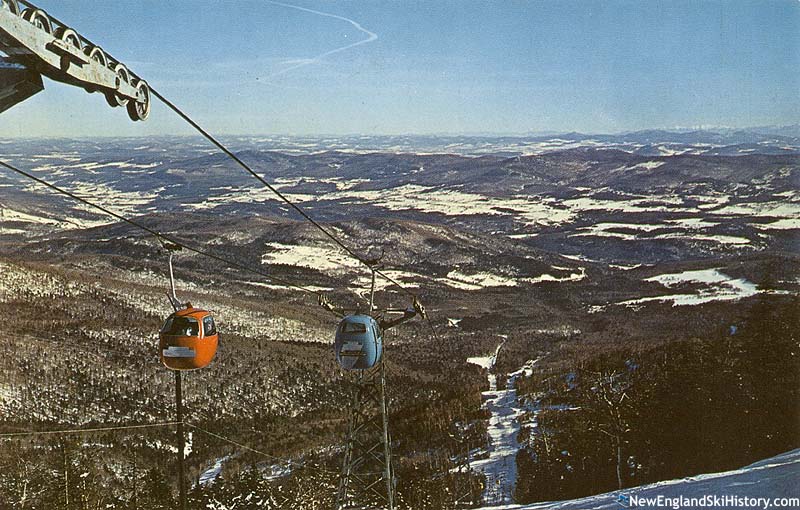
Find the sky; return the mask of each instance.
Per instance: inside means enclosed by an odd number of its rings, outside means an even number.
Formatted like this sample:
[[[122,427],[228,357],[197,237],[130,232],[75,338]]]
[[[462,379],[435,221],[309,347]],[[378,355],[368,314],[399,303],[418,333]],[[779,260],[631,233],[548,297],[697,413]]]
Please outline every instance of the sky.
[[[297,0],[285,3],[262,0],[37,0],[37,5],[104,48],[211,131],[218,134],[445,134],[569,132],[607,133],[655,128],[800,124],[800,1],[796,0],[528,1]],[[101,94],[88,94],[78,88],[45,79],[45,91],[0,115],[0,137],[184,135],[192,132],[171,112],[156,103],[147,122],[131,123],[123,109],[110,109]]]

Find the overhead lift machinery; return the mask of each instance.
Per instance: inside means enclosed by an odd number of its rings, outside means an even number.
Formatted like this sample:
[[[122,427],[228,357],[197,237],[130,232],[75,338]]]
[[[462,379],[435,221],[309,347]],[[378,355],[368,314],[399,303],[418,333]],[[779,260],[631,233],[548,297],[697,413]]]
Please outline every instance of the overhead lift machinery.
[[[43,90],[42,75],[54,80],[83,88],[88,92],[101,92],[112,107],[126,107],[130,118],[135,121],[147,119],[150,111],[151,93],[148,84],[129,70],[126,66],[104,51],[100,47],[26,0],[0,0],[0,51],[7,56],[0,56],[0,113]]]

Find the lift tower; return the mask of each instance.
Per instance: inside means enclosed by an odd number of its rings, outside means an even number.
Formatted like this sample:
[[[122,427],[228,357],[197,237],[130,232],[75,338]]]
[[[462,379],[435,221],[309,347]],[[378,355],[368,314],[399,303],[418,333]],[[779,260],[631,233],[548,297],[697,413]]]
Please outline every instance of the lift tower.
[[[349,411],[349,427],[345,444],[345,453],[337,497],[337,510],[343,510],[353,508],[378,508],[391,510],[395,509],[394,496],[395,483],[391,458],[391,439],[388,428],[389,422],[386,392],[385,361],[382,359],[375,367],[351,375],[352,396]]]
[[[342,318],[337,330],[335,345],[337,359],[344,370],[346,381],[350,382],[351,396],[348,406],[349,423],[345,443],[345,449],[336,502],[336,510],[355,509],[381,509],[394,510],[396,481],[392,467],[391,438],[389,432],[389,423],[385,358],[383,336],[386,331],[417,316],[427,317],[424,308],[415,295],[411,306],[404,309],[387,309],[378,314],[374,304],[375,286],[378,259],[365,261],[371,271],[371,284],[368,315],[356,310],[353,315],[333,306],[326,296],[319,295],[320,305]],[[400,316],[390,320],[384,315],[401,312]]]

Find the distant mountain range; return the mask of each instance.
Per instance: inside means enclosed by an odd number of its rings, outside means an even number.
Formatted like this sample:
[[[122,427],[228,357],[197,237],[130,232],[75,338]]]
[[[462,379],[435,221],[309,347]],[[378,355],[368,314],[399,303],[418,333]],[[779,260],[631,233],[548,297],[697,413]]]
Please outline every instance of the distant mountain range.
[[[597,147],[614,148],[628,152],[650,156],[686,154],[741,155],[754,153],[767,154],[779,154],[796,153],[800,150],[800,126],[785,126],[747,129],[695,130],[648,130],[615,134],[589,134],[574,132],[558,134],[517,136],[511,135],[389,135],[377,136],[365,135],[314,137],[275,136],[253,137],[231,137],[227,140],[235,145],[252,148],[288,151],[295,153],[309,153],[327,150],[343,150],[360,152],[379,151],[426,153],[449,153],[463,155],[503,154],[510,155],[530,155],[581,147]]]
[[[758,154],[792,154],[800,152],[800,125],[770,126],[742,129],[723,128],[713,129],[678,129],[674,130],[654,129],[612,134],[594,134],[575,132],[552,134],[509,135],[478,134],[462,135],[447,134],[435,135],[253,135],[220,137],[226,144],[237,150],[271,150],[294,154],[309,154],[323,151],[415,153],[442,153],[472,156],[491,154],[500,155],[533,155],[579,147],[613,148],[627,152],[650,156],[685,154],[737,155]],[[0,140],[0,148],[22,142],[32,147],[65,146],[77,141],[61,139]],[[184,149],[189,145],[199,149],[208,147],[201,138],[165,136],[147,141],[168,141],[165,147],[174,146]],[[111,139],[93,138],[92,141],[102,143],[106,140],[136,140],[135,138],[123,139]],[[88,141],[77,140],[84,146]]]

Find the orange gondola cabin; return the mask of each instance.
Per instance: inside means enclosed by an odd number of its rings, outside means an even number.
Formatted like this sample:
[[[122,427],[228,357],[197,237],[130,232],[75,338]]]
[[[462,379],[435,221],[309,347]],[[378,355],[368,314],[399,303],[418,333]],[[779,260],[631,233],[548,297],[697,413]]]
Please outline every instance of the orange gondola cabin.
[[[186,308],[175,312],[168,317],[159,334],[159,346],[161,362],[168,368],[174,370],[192,370],[206,367],[214,358],[218,345],[219,335],[213,318],[209,312],[193,307],[188,302]]]

